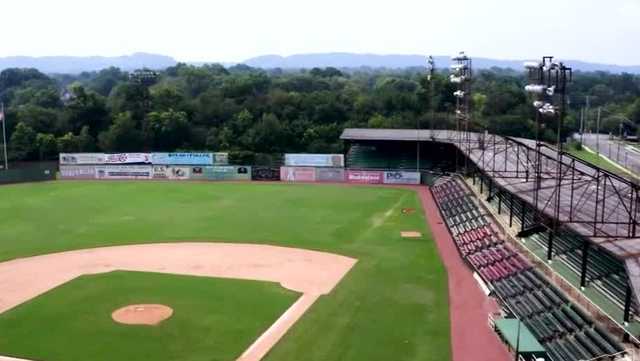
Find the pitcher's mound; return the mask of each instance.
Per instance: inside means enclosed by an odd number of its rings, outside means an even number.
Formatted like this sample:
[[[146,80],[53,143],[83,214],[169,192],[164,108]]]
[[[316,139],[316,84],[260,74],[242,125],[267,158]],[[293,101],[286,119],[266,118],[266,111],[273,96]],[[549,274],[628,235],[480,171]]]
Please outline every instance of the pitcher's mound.
[[[129,325],[157,325],[163,321],[171,317],[173,313],[173,309],[167,306],[158,304],[139,304],[135,305],[129,305],[116,310],[112,314],[112,319],[116,322]]]

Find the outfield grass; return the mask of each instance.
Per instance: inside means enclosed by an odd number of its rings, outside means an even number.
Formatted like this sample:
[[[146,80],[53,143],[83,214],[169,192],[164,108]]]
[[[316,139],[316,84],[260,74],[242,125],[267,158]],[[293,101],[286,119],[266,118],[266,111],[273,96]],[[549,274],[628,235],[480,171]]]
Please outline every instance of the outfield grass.
[[[233,361],[292,304],[299,295],[276,284],[265,282],[131,272],[113,272],[107,274],[84,276],[61,286],[0,316],[0,354],[39,360],[56,361],[79,361],[83,360],[102,361],[124,360],[131,361]],[[128,304],[155,303],[168,305],[174,309],[174,315],[157,326],[133,326],[112,322],[111,312]]]
[[[307,361],[350,360],[450,360],[450,339],[446,274],[420,211],[404,215],[401,208],[422,208],[414,191],[390,188],[319,185],[139,182],[64,182],[5,186],[0,188],[0,260],[65,250],[110,245],[165,241],[215,241],[263,243],[327,251],[357,258],[359,262],[330,295],[321,297],[268,356],[267,360],[303,360]],[[421,239],[402,239],[398,233],[403,230],[418,230],[426,235]]]

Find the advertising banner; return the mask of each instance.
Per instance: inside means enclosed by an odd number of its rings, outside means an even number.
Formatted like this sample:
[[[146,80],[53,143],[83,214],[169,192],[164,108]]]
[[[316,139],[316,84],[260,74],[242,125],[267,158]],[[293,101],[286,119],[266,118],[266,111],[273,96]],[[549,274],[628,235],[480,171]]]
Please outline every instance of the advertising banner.
[[[213,164],[216,165],[228,165],[229,163],[229,157],[228,153],[213,153]]]
[[[343,168],[316,168],[316,180],[320,182],[345,182],[345,172]]]
[[[169,179],[176,180],[186,180],[190,178],[191,174],[191,167],[185,166],[169,166],[168,169],[168,175]]]
[[[63,179],[95,179],[95,166],[60,166],[60,174]]]
[[[213,153],[153,153],[151,159],[152,163],[155,165],[213,165]]]
[[[386,184],[399,184],[416,185],[420,184],[421,175],[417,172],[393,171],[384,171],[384,177],[383,182]]]
[[[315,168],[311,167],[280,167],[280,177],[281,181],[292,182],[316,182],[316,172]]]
[[[341,154],[285,154],[285,166],[300,166],[323,167],[344,167],[344,156]]]
[[[143,163],[151,163],[151,155],[148,153],[121,153],[117,154],[106,154],[104,164],[120,164]]]
[[[206,179],[205,176],[205,168],[209,168],[211,167],[196,166],[192,166],[190,172],[191,176],[190,179]]]
[[[155,179],[169,179],[169,171],[168,166],[160,165],[156,165],[152,166],[152,178]]]
[[[95,166],[96,178],[99,179],[151,179],[153,172],[152,167],[147,165],[107,165],[103,166]]]
[[[372,184],[379,184],[383,183],[383,172],[377,171],[366,171],[348,170],[346,178],[348,183]]]
[[[280,169],[276,167],[255,167],[255,165],[252,169],[251,179],[258,181],[280,181]]]
[[[81,165],[100,164],[104,164],[106,156],[104,153],[59,153],[59,161],[60,165]]]
[[[206,167],[204,171],[207,179],[212,180],[218,180],[222,181],[227,180],[251,180],[251,167],[247,166],[215,166],[213,167]]]

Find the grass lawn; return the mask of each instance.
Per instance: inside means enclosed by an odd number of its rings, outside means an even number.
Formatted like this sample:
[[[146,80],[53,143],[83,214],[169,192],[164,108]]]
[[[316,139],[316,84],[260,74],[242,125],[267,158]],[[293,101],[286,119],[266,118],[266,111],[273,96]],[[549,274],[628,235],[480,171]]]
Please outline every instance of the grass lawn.
[[[627,177],[630,175],[623,171],[606,160],[596,154],[583,149],[582,150],[570,149],[569,148],[568,153],[583,160],[616,174]]]
[[[426,226],[423,211],[403,215],[401,208],[422,209],[418,197],[410,190],[375,187],[350,187],[333,185],[148,182],[65,182],[0,186],[0,260],[65,250],[110,245],[165,241],[217,241],[263,243],[327,251],[356,258],[358,263],[330,295],[321,297],[265,359],[273,361],[402,360],[450,360],[450,338],[446,273],[437,253],[437,249]],[[404,230],[417,230],[426,235],[420,239],[402,239],[399,233]]]
[[[223,361],[234,360],[294,302],[299,295],[274,283],[132,272],[113,272],[105,274],[80,277],[12,310],[0,315],[0,354],[50,361],[108,361],[117,360],[140,361]],[[173,307],[174,315],[157,326],[135,326],[118,324],[111,319],[111,312],[128,304],[158,303]]]

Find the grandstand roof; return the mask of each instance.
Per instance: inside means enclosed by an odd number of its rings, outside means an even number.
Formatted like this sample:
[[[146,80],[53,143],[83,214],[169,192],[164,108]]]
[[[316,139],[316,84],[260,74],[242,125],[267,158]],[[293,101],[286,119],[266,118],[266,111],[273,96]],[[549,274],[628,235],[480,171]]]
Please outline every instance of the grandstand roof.
[[[354,128],[349,128],[344,130],[340,138],[344,140],[380,140],[403,141],[431,140],[434,134],[431,130],[392,129],[376,129]]]

